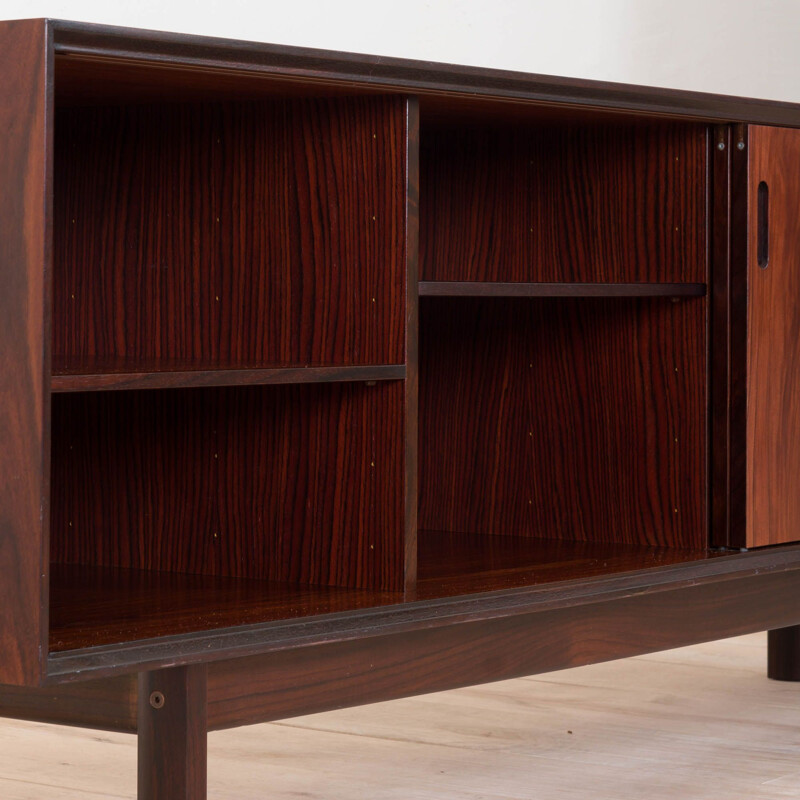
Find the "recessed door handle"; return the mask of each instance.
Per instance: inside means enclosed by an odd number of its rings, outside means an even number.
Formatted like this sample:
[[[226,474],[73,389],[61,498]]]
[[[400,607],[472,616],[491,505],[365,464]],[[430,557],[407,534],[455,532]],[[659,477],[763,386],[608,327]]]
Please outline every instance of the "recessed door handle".
[[[769,261],[769,192],[767,182],[761,181],[758,186],[757,195],[757,258],[758,264],[761,269],[766,269]]]

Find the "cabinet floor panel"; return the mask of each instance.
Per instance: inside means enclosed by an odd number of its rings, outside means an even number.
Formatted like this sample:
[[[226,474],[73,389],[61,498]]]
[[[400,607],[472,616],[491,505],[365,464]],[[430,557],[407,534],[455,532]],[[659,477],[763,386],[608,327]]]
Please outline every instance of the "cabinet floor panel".
[[[402,593],[358,590],[325,586],[127,569],[55,564],[51,566],[50,652],[60,652],[146,639],[351,611],[402,603]],[[419,539],[419,579],[416,593],[410,592],[404,599],[421,601],[629,572],[725,556],[725,551],[672,549],[620,544],[591,544],[518,537],[421,531]]]
[[[719,551],[703,549],[681,549],[614,543],[590,543],[508,536],[421,530],[418,535],[419,551],[417,599],[424,600],[456,595],[508,589],[641,570],[730,555],[732,551]]]
[[[280,582],[138,570],[55,564],[51,566],[50,651],[57,652],[144,639],[346,611],[396,603],[402,600],[402,594]]]

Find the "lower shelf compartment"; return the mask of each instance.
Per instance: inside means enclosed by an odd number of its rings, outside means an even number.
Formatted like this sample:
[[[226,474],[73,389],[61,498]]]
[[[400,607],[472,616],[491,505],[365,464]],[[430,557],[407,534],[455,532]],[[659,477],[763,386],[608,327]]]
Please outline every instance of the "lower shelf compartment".
[[[704,550],[682,550],[622,544],[590,544],[516,537],[420,531],[419,538],[419,579],[416,592],[405,597],[402,593],[358,590],[268,581],[70,565],[51,565],[50,652],[61,652],[139,640],[352,611],[413,601],[420,601],[596,577],[721,557],[725,552]]]

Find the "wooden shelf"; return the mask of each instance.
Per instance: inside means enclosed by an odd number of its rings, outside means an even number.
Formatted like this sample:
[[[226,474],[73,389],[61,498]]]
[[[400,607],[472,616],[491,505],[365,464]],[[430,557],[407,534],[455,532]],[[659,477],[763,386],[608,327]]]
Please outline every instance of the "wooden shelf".
[[[281,384],[348,382],[366,382],[405,379],[405,365],[372,365],[276,368],[247,368],[152,370],[124,369],[100,370],[94,365],[96,371],[81,369],[77,371],[57,370],[51,378],[51,391],[55,393],[147,389],[189,388]]]
[[[585,297],[697,297],[706,295],[706,285],[702,283],[606,283],[584,282],[495,282],[473,281],[419,281],[419,296],[458,297],[566,297],[572,298]]]
[[[51,653],[171,635],[178,635],[258,623],[266,623],[396,604],[408,600],[432,600],[461,595],[592,578],[726,556],[723,551],[685,550],[617,544],[596,544],[552,541],[532,538],[420,531],[419,538],[419,581],[416,594],[405,597],[399,592],[382,592],[266,581],[82,566],[51,565]]]

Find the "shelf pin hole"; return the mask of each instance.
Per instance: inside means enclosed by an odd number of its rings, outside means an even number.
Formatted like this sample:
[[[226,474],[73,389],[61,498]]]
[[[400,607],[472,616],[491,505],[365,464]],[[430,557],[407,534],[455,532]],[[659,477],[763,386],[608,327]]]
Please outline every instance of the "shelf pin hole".
[[[155,691],[151,693],[149,700],[151,706],[155,709],[160,709],[164,707],[165,703],[165,695],[159,691]]]

